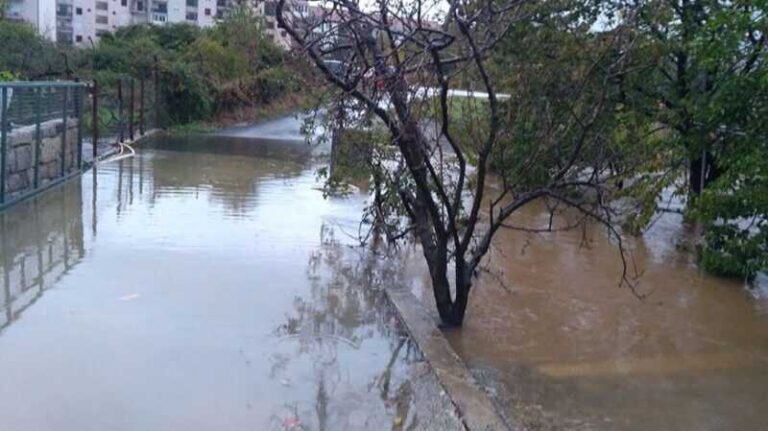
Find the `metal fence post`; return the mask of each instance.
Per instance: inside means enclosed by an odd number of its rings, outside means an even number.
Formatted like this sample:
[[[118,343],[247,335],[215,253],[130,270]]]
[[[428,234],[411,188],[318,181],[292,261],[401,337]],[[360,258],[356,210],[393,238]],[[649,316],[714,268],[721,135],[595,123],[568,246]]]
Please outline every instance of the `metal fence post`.
[[[6,163],[7,155],[6,151],[7,137],[7,118],[8,96],[7,92],[8,88],[6,85],[1,88],[0,105],[1,109],[0,110],[0,203],[5,203],[6,175]]]
[[[134,100],[135,102],[134,93],[134,81],[133,77],[130,77],[129,95],[130,101],[128,109],[129,111],[128,117],[129,119],[128,125],[129,133],[129,137],[130,141],[134,141],[134,127],[133,129],[134,121]]]
[[[77,153],[76,162],[78,171],[82,169],[82,162],[83,140],[82,132],[83,126],[83,108],[84,92],[85,86],[80,84],[75,88],[76,100],[76,104],[75,109],[77,121]]]
[[[92,155],[94,164],[97,158],[98,132],[98,123],[99,119],[98,114],[98,85],[96,80],[93,81],[91,92],[92,90]]]
[[[67,111],[68,97],[69,87],[65,86],[63,89],[63,97],[62,118],[63,124],[61,144],[61,173],[62,178],[65,174],[66,162],[66,154],[67,132]]]
[[[118,139],[121,144],[124,140],[123,123],[124,123],[123,114],[123,107],[122,84],[122,77],[118,79],[118,117],[119,121],[118,128],[119,128],[118,133]]]
[[[155,128],[160,128],[160,88],[159,69],[157,55],[154,58],[154,99],[153,104],[155,108],[154,112]]]
[[[36,97],[35,141],[34,156],[33,181],[34,188],[37,189],[39,185],[39,168],[41,153],[41,149],[42,135],[41,131],[42,115],[42,96],[43,88],[37,88]]]
[[[144,110],[145,80],[143,74],[140,79],[140,87],[139,110],[139,131],[140,135],[144,135],[145,131],[144,118]]]

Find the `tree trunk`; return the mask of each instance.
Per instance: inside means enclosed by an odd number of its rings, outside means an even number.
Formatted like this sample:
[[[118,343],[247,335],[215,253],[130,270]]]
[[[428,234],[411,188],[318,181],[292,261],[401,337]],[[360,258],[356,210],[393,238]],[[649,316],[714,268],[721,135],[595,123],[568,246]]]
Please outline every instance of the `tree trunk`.
[[[716,180],[719,175],[714,155],[708,152],[705,154],[706,160],[701,157],[691,159],[689,163],[689,189],[692,195],[699,196],[706,187],[715,180]]]
[[[433,262],[430,266],[430,273],[435,300],[439,315],[442,322],[445,326],[457,327],[462,325],[468,301],[469,293],[471,286],[471,278],[467,276],[461,266],[457,266],[456,285],[456,290],[455,299],[452,299],[450,284],[448,280],[447,267],[447,258],[439,262]]]
[[[697,196],[701,195],[702,189],[702,179],[703,164],[701,158],[698,158],[690,160],[689,165],[689,189],[692,195]]]

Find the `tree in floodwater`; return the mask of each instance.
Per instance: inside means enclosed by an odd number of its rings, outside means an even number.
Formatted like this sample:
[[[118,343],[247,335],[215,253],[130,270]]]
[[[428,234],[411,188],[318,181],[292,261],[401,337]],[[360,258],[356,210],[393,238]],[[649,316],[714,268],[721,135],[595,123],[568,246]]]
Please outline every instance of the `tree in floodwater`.
[[[768,204],[765,199],[768,189],[768,152],[765,119],[768,114],[768,64],[766,58],[768,19],[768,1],[680,0],[664,1],[609,0],[600,3],[611,24],[631,29],[638,39],[636,61],[620,76],[621,93],[626,104],[649,124],[658,124],[666,130],[664,155],[670,167],[678,170],[680,178],[687,172],[688,182],[678,184],[678,194],[688,196],[688,211],[692,218],[702,223],[704,228],[702,261],[705,268],[716,273],[751,279],[758,271],[768,269]]]
[[[394,0],[377,0],[365,5],[351,0],[332,0],[308,16],[295,12],[285,0],[278,1],[277,21],[347,103],[344,118],[346,128],[359,119],[358,129],[374,140],[369,163],[376,188],[372,213],[391,241],[411,234],[420,245],[426,262],[440,319],[447,325],[462,325],[474,277],[483,269],[482,263],[496,233],[503,228],[542,231],[575,228],[591,220],[603,224],[618,243],[624,265],[621,281],[629,281],[624,249],[617,227],[622,209],[615,199],[621,179],[628,174],[616,167],[626,165],[622,151],[614,151],[606,119],[616,110],[611,79],[623,65],[633,38],[619,30],[606,35],[589,32],[590,25],[576,24],[579,41],[591,43],[575,65],[556,69],[529,69],[527,77],[547,76],[542,80],[519,80],[520,87],[509,94],[499,94],[500,78],[491,70],[490,55],[512,26],[532,19],[536,5],[521,1],[478,2],[449,0],[447,12],[442,2]],[[511,216],[536,200],[546,200],[552,208],[567,209],[578,214],[573,224],[518,227]],[[459,97],[454,89],[477,90],[476,97]]]
[[[756,76],[765,67],[766,17],[768,3],[760,1],[685,0],[663,1],[607,0],[599,3],[610,17],[608,25],[628,26],[638,36],[643,54],[633,70],[622,77],[622,90],[634,108],[669,128],[688,160],[689,180],[687,186],[691,194],[698,195],[721,174],[719,159],[727,156],[728,147],[727,142],[737,131],[730,128],[735,119],[730,112],[711,112],[713,108],[725,109],[723,93],[733,91],[733,85]],[[739,104],[749,104],[753,97],[761,97],[758,93],[750,93],[743,88]]]

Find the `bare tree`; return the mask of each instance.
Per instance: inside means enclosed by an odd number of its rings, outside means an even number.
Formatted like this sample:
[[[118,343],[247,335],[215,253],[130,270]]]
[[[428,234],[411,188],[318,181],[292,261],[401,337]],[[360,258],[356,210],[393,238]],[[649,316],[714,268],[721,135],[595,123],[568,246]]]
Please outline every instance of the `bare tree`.
[[[520,0],[484,1],[451,0],[447,2],[416,0],[330,0],[302,17],[292,12],[290,0],[278,0],[277,21],[339,93],[376,119],[387,132],[389,146],[396,149],[394,158],[382,155],[371,164],[382,169],[384,193],[396,197],[406,221],[401,232],[412,233],[422,248],[430,274],[437,309],[444,324],[462,325],[472,283],[497,231],[502,228],[538,230],[551,230],[574,227],[589,219],[604,224],[615,237],[624,258],[622,242],[615,225],[617,209],[610,205],[610,194],[620,174],[600,125],[601,114],[609,108],[611,71],[621,63],[628,41],[619,31],[598,37],[602,51],[593,53],[591,62],[570,79],[562,116],[536,115],[539,131],[535,146],[516,152],[514,131],[523,107],[531,102],[498,92],[496,79],[489,67],[489,55],[513,23],[530,19],[528,4]],[[580,214],[577,223],[565,226],[521,227],[510,223],[510,217],[527,204],[543,198],[551,202],[553,214],[567,206]],[[458,103],[456,89],[474,87],[478,92]],[[537,180],[517,181],[533,170],[537,171]],[[623,281],[628,279],[626,259],[624,263]]]

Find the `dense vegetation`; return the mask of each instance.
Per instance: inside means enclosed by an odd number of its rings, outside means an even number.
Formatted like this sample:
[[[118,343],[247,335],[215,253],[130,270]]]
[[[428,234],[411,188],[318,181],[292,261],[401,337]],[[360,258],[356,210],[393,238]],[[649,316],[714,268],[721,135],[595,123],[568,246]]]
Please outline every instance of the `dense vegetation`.
[[[562,152],[579,152],[575,166],[586,166],[598,159],[610,163],[609,172],[610,198],[635,205],[622,222],[627,231],[639,234],[666,205],[661,196],[675,196],[687,218],[702,227],[701,255],[703,267],[716,273],[749,279],[768,266],[768,122],[768,81],[766,0],[659,0],[639,2],[635,0],[525,2],[519,18],[510,22],[503,37],[489,50],[488,70],[499,91],[511,95],[503,104],[499,141],[488,162],[515,194],[546,185],[562,160]],[[37,79],[68,78],[95,79],[107,87],[123,76],[151,78],[157,70],[162,82],[162,97],[172,123],[187,123],[270,102],[313,85],[306,67],[292,67],[294,60],[265,37],[261,21],[244,9],[208,30],[186,24],[126,27],[88,48],[61,47],[37,36],[30,26],[0,20],[0,79]],[[485,125],[475,120],[488,109],[484,102],[474,102],[473,106],[452,106],[451,132],[471,143]],[[452,87],[478,87],[479,75],[464,72],[451,80]],[[425,69],[420,79],[433,86]],[[470,163],[478,153],[468,147]],[[596,151],[581,151],[585,142]],[[406,48],[399,55],[406,59]]]
[[[494,213],[494,205],[535,195],[546,196],[562,207],[569,207],[606,226],[621,250],[621,233],[640,235],[664,211],[681,212],[701,235],[696,247],[705,270],[749,280],[768,267],[768,152],[766,146],[766,84],[766,1],[670,0],[558,0],[546,2],[448,2],[451,14],[439,29],[421,24],[421,3],[376,1],[382,10],[397,10],[411,20],[349,10],[353,18],[323,17],[341,28],[342,43],[316,35],[292,34],[339,92],[339,105],[356,103],[385,126],[384,145],[391,142],[402,158],[375,151],[370,157],[375,199],[367,218],[390,238],[402,238],[409,228],[418,233],[431,274],[438,308],[446,324],[461,323],[461,311],[472,282],[462,275],[474,271],[489,238],[513,210]],[[469,190],[464,186],[464,162],[477,168],[469,180],[483,185],[486,167],[500,181],[501,197],[491,201],[488,236],[472,237],[477,221],[474,203],[482,201],[483,189]],[[415,92],[414,87],[461,88],[509,94],[495,109],[492,100],[449,99],[435,92],[426,105]],[[433,155],[429,134],[440,137],[458,158],[458,163]],[[344,76],[323,69],[324,47],[335,45],[334,60],[342,60]],[[330,118],[330,129],[347,127],[343,116]],[[455,304],[445,292],[446,278],[453,278]],[[371,28],[388,35],[373,40]],[[419,215],[417,203],[432,210]],[[344,11],[348,3],[330,2]],[[401,19],[403,29],[391,23]],[[454,205],[455,195],[465,200]]]
[[[529,18],[514,23],[491,55],[497,79],[513,97],[508,104],[506,143],[498,153],[512,156],[497,162],[511,183],[523,184],[543,178],[556,160],[537,153],[541,142],[557,135],[577,143],[577,137],[566,135],[584,132],[580,128],[568,127],[567,117],[589,122],[589,140],[603,140],[602,150],[616,154],[612,160],[615,183],[624,187],[617,195],[631,198],[637,206],[624,225],[639,234],[668,203],[670,194],[685,203],[683,210],[687,218],[704,228],[700,250],[703,267],[715,273],[749,279],[768,267],[768,152],[765,119],[768,115],[768,65],[766,61],[766,39],[768,2],[699,0],[664,1],[602,0],[579,2],[566,0],[533,5],[527,10]],[[535,154],[538,159],[537,169],[515,169]]]
[[[121,28],[113,34],[103,36],[100,42],[87,48],[61,47],[38,36],[32,27],[19,23],[0,21],[0,38],[4,45],[0,53],[0,70],[22,79],[68,79],[97,80],[102,87],[113,86],[117,79],[124,77],[144,78],[151,81],[156,69],[160,78],[163,102],[172,125],[210,119],[216,115],[271,103],[284,96],[296,93],[301,77],[292,66],[290,57],[267,38],[261,20],[243,8],[210,29],[204,29],[188,24],[157,26],[144,25]]]

